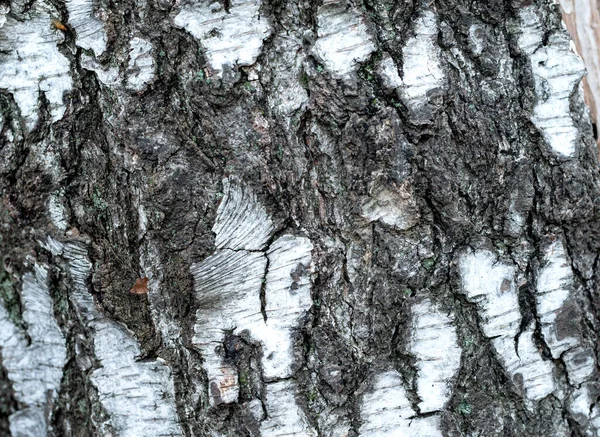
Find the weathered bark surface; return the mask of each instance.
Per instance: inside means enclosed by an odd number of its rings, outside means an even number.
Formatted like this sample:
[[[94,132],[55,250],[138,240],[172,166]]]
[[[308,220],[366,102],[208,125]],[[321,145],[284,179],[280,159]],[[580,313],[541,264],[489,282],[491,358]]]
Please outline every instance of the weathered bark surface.
[[[327,0],[321,2],[264,0],[186,1],[16,0],[0,7],[0,224],[0,435],[25,436],[600,436],[598,367],[600,216],[599,168],[589,115],[581,94],[582,62],[572,51],[557,6],[545,2],[455,1],[419,2]]]

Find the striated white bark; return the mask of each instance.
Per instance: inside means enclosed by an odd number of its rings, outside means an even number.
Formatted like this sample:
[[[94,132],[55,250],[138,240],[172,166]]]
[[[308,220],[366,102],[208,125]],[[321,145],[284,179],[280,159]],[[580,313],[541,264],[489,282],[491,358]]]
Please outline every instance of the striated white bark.
[[[66,356],[66,346],[64,337],[54,317],[53,303],[49,293],[47,271],[45,267],[36,263],[34,267],[34,273],[27,273],[23,275],[21,299],[23,309],[22,317],[27,327],[26,333],[12,323],[1,299],[0,302],[0,350],[2,354],[2,365],[6,370],[13,389],[15,398],[19,403],[20,409],[9,417],[10,430],[13,437],[43,437],[47,435],[52,404],[57,395],[61,383]]]
[[[402,79],[399,74],[397,66],[391,57],[387,55],[379,62],[377,68],[377,72],[381,78],[383,83],[386,88],[391,89],[395,89],[400,88],[403,84]]]
[[[547,46],[542,46],[544,34],[536,6],[528,6],[519,11],[521,23],[521,34],[518,40],[519,47],[530,58],[535,84],[535,91],[538,100],[535,105],[531,119],[555,153],[564,157],[570,157],[574,156],[579,135],[578,131],[573,122],[570,109],[570,96],[579,91],[578,86],[585,72],[583,63],[577,54],[571,50],[571,41],[567,34],[554,34],[550,35]]]
[[[50,218],[55,227],[62,231],[66,231],[68,224],[64,206],[59,196],[57,195],[50,195],[48,201],[47,207],[49,214]]]
[[[402,384],[401,376],[395,371],[386,371],[375,376],[372,390],[363,396],[360,413],[363,422],[359,430],[359,435],[367,437],[442,437],[438,416],[416,417]]]
[[[76,44],[83,49],[92,50],[97,58],[106,51],[107,37],[106,32],[101,21],[95,16],[94,9],[94,0],[67,0],[65,2],[69,16],[69,24],[75,32],[76,36]]]
[[[191,272],[194,278],[196,297],[199,307],[196,313],[196,322],[194,329],[193,343],[202,354],[205,361],[204,365],[209,379],[209,393],[211,405],[236,402],[239,392],[237,371],[224,363],[219,348],[223,341],[226,331],[247,330],[252,333],[259,331],[265,323],[261,311],[260,293],[267,263],[265,255],[259,252],[220,250],[200,263],[192,265]]]
[[[319,7],[317,16],[318,24],[318,37],[313,48],[313,53],[323,64],[326,69],[336,76],[342,77],[357,69],[356,63],[366,61],[376,47],[362,15],[345,0],[327,0]]]
[[[87,279],[91,272],[91,266],[87,254],[87,250],[82,244],[76,243],[63,244],[49,237],[45,245],[53,254],[60,255],[67,260],[73,287],[70,296],[82,321],[94,331],[94,353],[101,366],[91,372],[91,380],[98,393],[100,401],[110,417],[108,425],[119,436],[127,437],[160,436],[178,436],[183,435],[178,422],[174,398],[174,389],[170,368],[160,359],[142,362],[136,361],[140,353],[137,342],[131,333],[113,321],[107,318],[96,308],[94,300],[87,287]]]
[[[224,180],[225,196],[219,206],[214,228],[217,251],[200,263],[191,266],[198,305],[193,342],[204,357],[204,366],[209,379],[209,398],[211,405],[237,402],[239,390],[237,369],[224,361],[221,347],[227,332],[245,334],[262,346],[262,369],[265,382],[267,418],[261,422],[262,435],[275,436],[289,435],[291,428],[294,435],[314,435],[294,399],[294,383],[281,379],[293,376],[293,350],[292,333],[311,305],[309,277],[312,245],[307,238],[284,235],[272,243],[266,252],[262,251],[274,230],[271,221],[253,193],[236,179]],[[265,294],[264,316],[261,307],[261,290],[264,285]]]
[[[0,29],[0,63],[2,70],[0,77],[0,88],[8,90],[13,96],[20,110],[27,131],[33,131],[39,119],[38,109],[40,95],[43,93],[49,104],[49,110],[52,122],[60,120],[64,115],[66,108],[63,100],[64,94],[72,89],[72,81],[69,61],[58,49],[57,45],[65,41],[61,31],[52,26],[51,17],[57,15],[55,11],[49,12],[50,8],[45,4],[39,1],[34,3],[30,20],[20,21],[8,15],[5,23]]]
[[[175,407],[173,382],[170,368],[160,359],[144,362],[135,361],[141,353],[136,341],[131,334],[109,319],[102,318],[94,323],[95,334],[94,343],[96,356],[102,367],[93,371],[91,379],[98,392],[100,401],[110,416],[110,424],[119,436],[178,436],[183,435],[178,423],[177,413]]]
[[[559,239],[548,246],[544,255],[545,266],[541,269],[537,281],[536,303],[537,311],[545,341],[549,348],[554,358],[558,358],[563,353],[579,343],[579,338],[561,335],[558,331],[557,322],[557,316],[569,298],[570,294],[569,288],[573,281],[571,268],[562,243]]]
[[[419,414],[440,412],[451,397],[450,383],[460,366],[461,350],[457,343],[458,339],[451,319],[437,310],[427,298],[412,307],[413,316],[409,349],[416,359],[417,374],[415,383],[420,401],[416,412],[407,397],[400,374],[394,370],[376,374],[372,390],[364,395],[361,404],[361,414],[362,424],[359,431],[361,436],[382,437],[386,436],[411,437],[442,437],[439,415],[418,416]]]
[[[592,433],[600,431],[600,419],[592,408],[595,402],[594,396],[590,393],[588,381],[592,383],[597,379],[595,374],[596,364],[593,350],[585,348],[581,343],[581,336],[577,327],[573,332],[573,328],[580,323],[579,311],[571,294],[574,279],[570,261],[566,253],[562,240],[557,239],[547,245],[544,251],[544,264],[538,275],[537,283],[536,306],[544,340],[554,358],[561,358],[566,366],[568,381],[575,389],[570,398],[569,407],[576,415],[577,420],[583,425],[587,424]]]
[[[212,68],[218,76],[222,77],[224,68],[233,68],[237,66],[249,66],[255,62],[261,51],[264,39],[271,35],[271,28],[266,18],[260,14],[261,0],[231,0],[229,11],[226,11],[222,3],[201,0],[195,3],[183,6],[180,12],[174,19],[174,24],[178,27],[183,28],[200,41],[206,50],[206,55]]]
[[[292,349],[292,333],[312,304],[309,273],[312,260],[311,253],[313,246],[307,238],[284,235],[276,240],[269,248],[267,255],[270,262],[266,279],[265,305],[266,323],[259,336],[263,342],[263,370],[266,378],[286,378],[292,375],[293,354]]]
[[[290,379],[277,382],[266,384],[265,403],[267,414],[267,418],[261,424],[260,431],[262,437],[282,437],[287,436],[312,437],[317,435],[310,427],[295,399],[296,386]]]
[[[440,49],[437,43],[437,18],[434,12],[426,10],[416,19],[414,30],[414,37],[410,38],[403,50],[403,82],[404,86],[403,93],[408,106],[413,108],[417,108],[428,102],[427,96],[429,92],[444,85],[445,76],[440,64]]]
[[[270,218],[263,207],[257,200],[255,194],[243,187],[235,178],[223,180],[224,196],[217,210],[217,217],[213,229],[217,249],[245,250],[254,251],[263,250],[274,229]]]
[[[413,321],[411,332],[410,351],[417,359],[417,392],[421,401],[418,405],[420,413],[429,413],[442,410],[452,394],[450,384],[451,380],[459,369],[462,350],[459,346],[455,328],[451,318],[441,313],[426,299],[412,307]]]
[[[477,251],[464,253],[460,258],[459,263],[463,291],[469,300],[478,305],[482,322],[481,328],[486,336],[491,339],[498,355],[516,385],[522,387],[526,400],[537,401],[547,396],[555,390],[552,365],[543,359],[533,341],[534,326],[531,326],[519,335],[521,319],[515,282],[515,268],[497,261],[490,251]]]

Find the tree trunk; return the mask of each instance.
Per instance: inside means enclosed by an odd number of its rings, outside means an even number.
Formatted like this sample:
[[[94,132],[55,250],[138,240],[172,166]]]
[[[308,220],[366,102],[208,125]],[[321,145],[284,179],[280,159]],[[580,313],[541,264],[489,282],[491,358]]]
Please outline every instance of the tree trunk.
[[[32,436],[599,436],[600,430],[598,367],[600,216],[600,176],[592,129],[580,84],[585,71],[562,24],[558,7],[547,2],[340,0],[285,2],[277,0],[170,1],[15,0],[0,6],[0,186],[3,194],[0,209],[0,436]]]

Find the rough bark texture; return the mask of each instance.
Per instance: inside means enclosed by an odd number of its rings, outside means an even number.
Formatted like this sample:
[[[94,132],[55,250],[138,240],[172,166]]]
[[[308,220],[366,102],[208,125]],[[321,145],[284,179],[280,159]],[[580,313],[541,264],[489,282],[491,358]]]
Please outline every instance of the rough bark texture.
[[[0,6],[0,255],[0,435],[25,436],[600,436],[598,368],[600,216],[600,175],[591,124],[580,86],[584,66],[572,50],[557,7],[547,2],[339,0],[286,2],[277,0],[176,1],[18,0]]]

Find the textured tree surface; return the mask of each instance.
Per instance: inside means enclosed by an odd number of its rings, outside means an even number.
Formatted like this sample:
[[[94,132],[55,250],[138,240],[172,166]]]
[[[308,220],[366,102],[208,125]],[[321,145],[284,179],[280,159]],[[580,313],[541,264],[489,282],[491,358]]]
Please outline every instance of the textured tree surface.
[[[600,216],[600,176],[592,129],[580,86],[585,71],[562,24],[558,7],[547,2],[344,0],[303,1],[255,0],[192,1],[17,0],[0,4],[0,436],[334,436],[600,436],[598,367]]]

